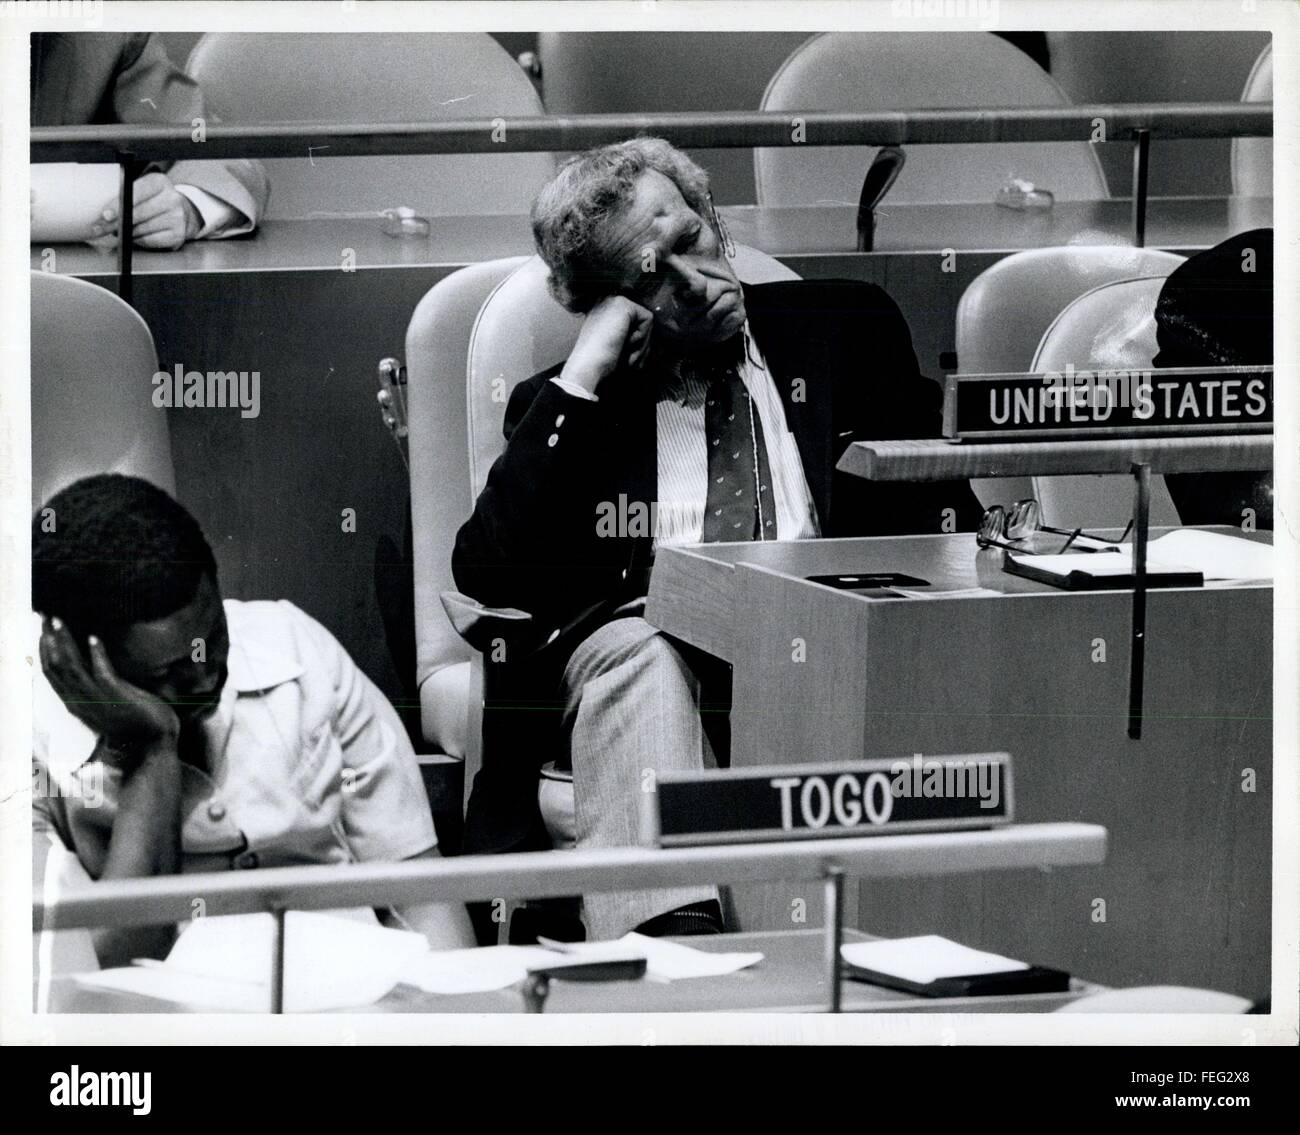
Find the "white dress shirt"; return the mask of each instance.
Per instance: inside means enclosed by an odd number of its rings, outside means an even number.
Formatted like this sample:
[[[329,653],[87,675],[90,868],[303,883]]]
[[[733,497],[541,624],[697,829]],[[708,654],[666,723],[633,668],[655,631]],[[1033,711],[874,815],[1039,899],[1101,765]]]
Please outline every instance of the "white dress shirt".
[[[708,489],[708,451],[705,429],[705,381],[694,377],[677,377],[666,385],[657,403],[657,492],[654,548],[701,542]],[[767,522],[763,539],[795,540],[819,536],[816,511],[795,439],[787,427],[783,406],[768,368],[746,322],[743,331],[746,352],[739,373],[759,415],[772,484],[759,486],[764,501],[772,501],[774,514]],[[557,376],[550,379],[567,392],[590,401],[599,397]]]

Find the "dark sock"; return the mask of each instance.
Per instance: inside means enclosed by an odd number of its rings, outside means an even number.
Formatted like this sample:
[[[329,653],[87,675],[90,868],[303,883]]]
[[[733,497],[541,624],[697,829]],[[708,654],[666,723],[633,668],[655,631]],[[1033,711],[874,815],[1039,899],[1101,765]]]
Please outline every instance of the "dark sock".
[[[657,916],[636,927],[636,933],[654,937],[662,937],[719,934],[723,932],[723,922],[720,904],[715,900],[706,900],[681,907]]]

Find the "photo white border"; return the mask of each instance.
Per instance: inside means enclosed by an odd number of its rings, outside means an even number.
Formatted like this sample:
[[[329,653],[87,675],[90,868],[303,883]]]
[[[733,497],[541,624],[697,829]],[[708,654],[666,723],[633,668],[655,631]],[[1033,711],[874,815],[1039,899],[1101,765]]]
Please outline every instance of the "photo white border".
[[[1300,312],[1300,235],[1297,231],[1300,7],[1285,0],[984,0],[924,0],[931,8],[976,12],[975,18],[898,18],[901,0],[790,3],[782,0],[601,0],[589,3],[358,3],[349,0],[267,3],[116,3],[76,7],[75,2],[24,5],[0,1],[0,248],[4,374],[0,392],[0,752],[0,1043],[53,1044],[657,1044],[701,1043],[814,1044],[1296,1044],[1300,963],[1300,776],[1300,684],[1297,680],[1297,537],[1300,521],[1287,512],[1300,487],[1300,391],[1291,380],[1276,383],[1277,574],[1274,593],[1273,918],[1272,1014],[1268,1016],[934,1014],[822,1016],[767,1014],[512,1016],[368,1014],[273,1017],[217,1015],[33,1015],[31,979],[30,779],[31,658],[22,639],[30,616],[30,366],[27,228],[28,147],[27,34],[31,31],[356,31],[717,30],[1088,30],[1268,30],[1275,36],[1274,138],[1276,250],[1276,366],[1280,374],[1298,374],[1300,331],[1284,314]]]

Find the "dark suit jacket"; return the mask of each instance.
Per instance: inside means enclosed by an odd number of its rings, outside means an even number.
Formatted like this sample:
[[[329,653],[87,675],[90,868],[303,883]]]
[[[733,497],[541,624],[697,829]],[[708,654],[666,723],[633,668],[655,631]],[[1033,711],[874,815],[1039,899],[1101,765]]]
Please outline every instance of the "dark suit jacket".
[[[596,519],[625,498],[624,514],[657,498],[657,449],[654,386],[642,375],[615,375],[603,382],[598,403],[576,398],[548,380],[562,369],[558,366],[518,384],[506,408],[506,451],[494,464],[473,513],[458,533],[452,564],[457,587],[489,607],[518,607],[534,615],[527,636],[506,643],[506,660],[488,658],[482,770],[476,781],[467,818],[466,850],[505,851],[543,840],[536,811],[537,768],[556,755],[560,675],[573,648],[625,602],[647,592],[653,538],[647,534],[600,535]],[[940,436],[941,390],[920,374],[906,323],[889,295],[874,285],[850,281],[796,281],[744,287],[749,326],[766,361],[798,447],[824,537],[941,532],[947,508],[954,511],[957,529],[975,529],[981,510],[967,482],[876,484],[837,472],[834,465],[852,440]]]
[[[190,126],[196,117],[210,124],[217,120],[206,111],[202,92],[195,82],[172,64],[158,38],[150,33],[37,33],[31,37],[31,125],[174,124]],[[194,186],[231,205],[256,225],[266,206],[270,188],[262,165],[254,160],[234,159],[226,161],[185,161],[151,167],[166,171],[172,182]]]

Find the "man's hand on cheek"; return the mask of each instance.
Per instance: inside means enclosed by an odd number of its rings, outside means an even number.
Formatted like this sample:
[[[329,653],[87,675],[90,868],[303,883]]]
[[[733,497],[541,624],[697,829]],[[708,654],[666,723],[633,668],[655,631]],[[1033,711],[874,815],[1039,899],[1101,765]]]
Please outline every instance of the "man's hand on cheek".
[[[66,625],[56,618],[48,618],[44,620],[39,650],[43,672],[69,711],[109,745],[131,751],[140,751],[161,746],[174,747],[179,734],[179,721],[173,709],[159,698],[123,680],[114,670],[101,640],[93,636],[88,639],[89,666]]]
[[[648,353],[654,326],[654,316],[650,311],[625,296],[608,296],[596,304],[587,315],[575,346],[560,376],[594,393],[602,380],[624,367],[638,369],[644,365]]]

